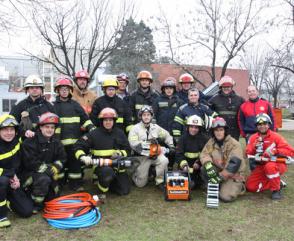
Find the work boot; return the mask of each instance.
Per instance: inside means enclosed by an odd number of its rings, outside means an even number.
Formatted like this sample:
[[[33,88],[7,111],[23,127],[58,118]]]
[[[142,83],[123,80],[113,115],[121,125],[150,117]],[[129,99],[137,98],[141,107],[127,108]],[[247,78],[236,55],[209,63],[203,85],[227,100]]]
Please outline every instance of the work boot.
[[[37,214],[41,211],[42,211],[43,208],[40,206],[34,205],[32,212],[33,214]]]
[[[275,190],[277,191],[273,191],[272,194],[272,200],[280,200],[282,198],[281,191],[279,190]]]
[[[1,218],[0,221],[0,228],[3,228],[8,227],[12,224],[11,223],[7,217],[3,217],[5,218]]]

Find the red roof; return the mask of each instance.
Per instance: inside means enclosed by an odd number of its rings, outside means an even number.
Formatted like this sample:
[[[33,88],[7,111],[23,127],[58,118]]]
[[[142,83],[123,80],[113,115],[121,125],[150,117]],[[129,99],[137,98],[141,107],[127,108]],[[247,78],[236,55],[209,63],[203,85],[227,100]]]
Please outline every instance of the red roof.
[[[158,80],[161,82],[155,81],[153,86],[157,89],[160,89],[160,84],[165,78],[169,77],[173,77],[178,80],[181,74],[185,73],[182,67],[178,66],[174,64],[151,64],[152,72],[154,80]],[[236,69],[227,69],[226,74],[230,76],[235,80],[236,84],[234,87],[235,92],[239,95],[246,99],[247,99],[247,92],[246,90],[250,82],[249,79],[249,74],[248,70]],[[195,66],[189,65],[184,67],[189,70],[192,74],[208,87],[212,82],[210,77],[207,72],[211,73],[210,67],[206,66]],[[216,80],[220,79],[222,68],[217,66],[216,71]],[[195,86],[201,90],[205,88],[198,83],[197,82]]]

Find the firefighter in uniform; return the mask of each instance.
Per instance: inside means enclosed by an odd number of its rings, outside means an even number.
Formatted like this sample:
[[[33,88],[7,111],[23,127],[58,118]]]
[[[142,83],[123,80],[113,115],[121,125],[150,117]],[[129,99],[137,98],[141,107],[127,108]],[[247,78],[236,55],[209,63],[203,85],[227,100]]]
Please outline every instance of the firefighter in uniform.
[[[171,134],[172,134],[172,128],[173,120],[179,107],[185,103],[176,95],[176,80],[172,77],[168,77],[168,78],[164,80],[161,86],[161,88],[162,94],[158,97],[153,105],[154,114],[156,121],[157,124],[166,130]]]
[[[183,100],[184,103],[188,103],[188,92],[193,86],[195,82],[195,81],[192,75],[191,75],[187,73],[183,73],[179,78],[179,82],[181,89],[181,90],[177,92],[177,94],[181,100]],[[199,100],[205,104],[206,104],[205,97],[205,96],[200,90],[199,93]]]
[[[172,136],[164,129],[158,125],[151,122],[153,115],[153,111],[151,106],[143,106],[138,113],[138,118],[142,121],[138,123],[131,129],[128,137],[131,148],[140,156],[137,157],[139,164],[134,173],[132,178],[136,186],[140,187],[144,187],[148,181],[148,177],[149,169],[151,165],[155,165],[156,175],[155,179],[156,185],[163,189],[163,181],[164,173],[167,169],[168,163],[169,161],[165,154],[175,152]],[[154,156],[150,151],[152,144],[155,144],[155,151]],[[166,144],[169,148],[161,147],[157,144],[162,142]]]
[[[235,81],[229,76],[225,76],[220,79],[219,84],[219,89],[220,87],[219,93],[212,97],[209,101],[210,108],[214,111],[218,113],[218,115],[224,118],[230,128],[228,129],[228,133],[234,138],[238,141],[239,141],[240,134],[240,130],[238,124],[238,112],[241,105],[244,101],[244,99],[236,94],[233,90],[233,86],[235,85]]]
[[[147,105],[152,106],[155,102],[155,100],[159,95],[156,91],[151,88],[151,83],[152,85],[153,79],[151,73],[148,71],[144,70],[140,72],[139,72],[137,76],[137,81],[139,85],[138,89],[131,94],[130,101],[130,105],[133,116],[133,118],[137,124],[140,120],[138,120],[138,113],[142,106]]]
[[[186,120],[189,116],[193,115],[197,115],[203,120],[204,120],[205,127],[207,130],[210,128],[212,119],[218,114],[214,112],[208,107],[208,106],[201,103],[199,103],[199,93],[198,89],[194,88],[193,88],[188,91],[188,93],[189,103],[187,103],[181,106],[178,110],[175,116],[173,126],[173,131],[172,129],[173,136],[176,142],[177,143],[181,135],[183,134]]]
[[[99,114],[99,118],[102,124],[100,127],[83,136],[75,145],[75,157],[86,165],[93,165],[94,163],[93,159],[106,158],[115,159],[128,156],[130,149],[127,138],[122,130],[116,126],[115,122],[118,116],[114,109],[107,107],[102,110]],[[124,167],[120,167],[102,166],[94,165],[94,172],[93,177],[95,183],[96,181],[100,192],[105,193],[110,189],[120,195],[125,195],[129,193],[131,185],[128,175]],[[86,155],[91,153],[91,157]]]
[[[117,96],[123,100],[128,104],[129,104],[130,95],[127,89],[129,82],[129,76],[125,73],[121,73],[116,77],[118,82]]]
[[[277,133],[270,130],[270,126],[272,123],[271,119],[266,113],[261,113],[256,116],[256,120],[257,132],[250,137],[249,142],[246,148],[246,154],[254,156],[254,160],[257,164],[255,168],[251,173],[246,182],[246,187],[249,192],[261,192],[269,189],[272,193],[272,200],[278,200],[282,198],[281,191],[281,180],[280,176],[284,174],[287,170],[287,167],[285,163],[280,163],[275,161],[277,157],[282,156],[287,156],[294,157],[294,149],[286,141],[282,136]],[[261,161],[257,162],[259,158],[266,161]]]
[[[53,199],[59,195],[59,184],[58,186],[59,173],[62,169],[66,160],[66,155],[62,143],[54,135],[55,129],[59,122],[59,119],[57,115],[53,113],[48,112],[41,115],[38,124],[39,128],[33,138],[29,138],[24,141],[22,147],[23,166],[22,175],[23,181],[24,179],[23,185],[31,196],[34,203],[34,208],[33,212],[36,213],[42,209],[44,201]]]
[[[243,151],[240,143],[228,134],[228,127],[225,120],[221,117],[217,117],[213,120],[211,129],[212,131],[212,136],[204,147],[200,155],[200,160],[202,165],[201,170],[201,175],[204,183],[213,183],[215,184],[220,183],[220,199],[225,202],[230,202],[235,200],[240,195],[245,192],[244,175],[246,167],[245,161],[243,157]]]
[[[76,101],[80,104],[87,114],[91,114],[92,106],[97,96],[94,92],[88,89],[89,81],[90,81],[90,77],[87,71],[85,70],[81,70],[77,72],[76,72],[74,80],[76,85],[73,90],[72,99]]]
[[[5,114],[0,117],[0,228],[7,227],[11,225],[10,221],[7,217],[7,206],[9,205],[12,210],[16,212],[19,216],[24,217],[29,217],[32,213],[33,205],[31,201],[22,190],[20,187],[20,182],[18,178],[18,172],[20,167],[21,161],[20,149],[21,141],[17,133],[18,123],[12,115]]]
[[[188,117],[186,124],[187,128],[187,132],[180,138],[178,143],[176,147],[176,160],[180,169],[186,171],[190,173],[191,181],[191,187],[192,189],[197,186],[201,186],[202,183],[200,173],[201,164],[200,159],[200,153],[207,142],[208,138],[206,134],[204,134],[204,125],[203,121],[200,117],[196,115],[191,115],[193,116]]]
[[[67,77],[60,77],[55,84],[55,91],[57,94],[56,101],[54,102],[54,106],[56,113],[59,117],[60,125],[56,128],[55,132],[61,141],[64,146],[67,156],[67,160],[65,168],[67,172],[64,182],[68,179],[70,189],[77,191],[83,190],[82,183],[82,172],[81,163],[76,159],[74,155],[73,146],[76,142],[82,135],[81,128],[82,128],[88,132],[95,128],[93,124],[84,110],[80,105],[80,104],[71,98],[72,97],[73,85],[72,80]]]
[[[101,126],[102,123],[100,123],[98,118],[97,117],[102,110],[103,109],[107,107],[114,109],[117,113],[118,114],[118,118],[116,118],[116,126],[128,133],[128,132],[132,126],[132,114],[128,104],[116,95],[116,92],[118,88],[118,81],[115,79],[107,79],[103,82],[102,86],[104,93],[104,95],[95,100],[94,105],[93,103],[92,111],[90,114],[90,118],[94,125],[97,126]]]
[[[13,115],[20,124],[20,134],[26,137],[34,137],[35,131],[40,115],[46,112],[54,112],[54,109],[51,103],[46,100],[45,96],[43,96],[44,84],[42,79],[37,75],[29,75],[25,80],[24,84],[24,88],[27,94],[29,92],[29,96],[20,102],[12,108],[10,114]]]

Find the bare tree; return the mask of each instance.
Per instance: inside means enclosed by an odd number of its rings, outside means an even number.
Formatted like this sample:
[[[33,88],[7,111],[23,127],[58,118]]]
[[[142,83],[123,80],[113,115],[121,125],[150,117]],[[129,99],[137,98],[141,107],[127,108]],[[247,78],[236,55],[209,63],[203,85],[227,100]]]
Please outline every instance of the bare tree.
[[[244,55],[242,59],[242,66],[249,71],[249,73],[250,83],[255,86],[260,90],[260,88],[261,90],[265,80],[268,78],[271,64],[271,55],[274,53],[265,50],[261,50],[261,46],[257,46],[256,48],[252,48],[252,46],[248,48],[248,50]]]
[[[74,76],[75,72],[80,68],[86,69],[90,74],[91,79],[95,72],[101,65],[111,54],[113,50],[119,47],[121,41],[116,41],[124,35],[120,31],[126,19],[132,15],[133,9],[133,5],[128,5],[123,1],[121,7],[116,12],[112,12],[113,8],[110,1],[104,0],[95,0],[88,5],[81,1],[67,1],[66,5],[62,2],[46,4],[33,8],[32,14],[32,18],[36,31],[36,35],[40,37],[43,43],[50,48],[50,54],[45,54],[37,55],[27,50],[29,55],[43,62],[51,64],[59,73],[71,76]]]
[[[270,20],[262,21],[261,16],[262,10],[267,7],[267,1],[262,2],[257,0],[241,1],[233,1],[229,2],[222,0],[198,0],[199,4],[197,6],[196,13],[191,10],[181,18],[187,21],[177,26],[177,30],[172,31],[171,23],[170,25],[166,19],[160,21],[165,23],[165,31],[171,58],[176,62],[183,64],[183,59],[187,61],[187,57],[190,53],[190,57],[201,55],[210,60],[211,70],[209,74],[213,82],[217,79],[216,72],[216,65],[222,66],[221,77],[225,75],[226,70],[233,59],[242,54],[247,43],[274,23]],[[187,48],[188,54],[183,54]]]

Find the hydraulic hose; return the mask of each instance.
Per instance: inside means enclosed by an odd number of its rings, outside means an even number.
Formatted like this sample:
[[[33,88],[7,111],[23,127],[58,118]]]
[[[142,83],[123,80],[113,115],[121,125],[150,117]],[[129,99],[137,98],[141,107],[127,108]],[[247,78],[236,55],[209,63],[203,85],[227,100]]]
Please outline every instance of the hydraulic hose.
[[[91,226],[97,224],[101,218],[101,214],[99,210],[96,206],[101,202],[96,198],[87,193],[78,193],[64,196],[57,198],[45,203],[44,213],[43,216],[48,222],[52,226],[56,228],[63,229],[68,229],[83,228]]]

